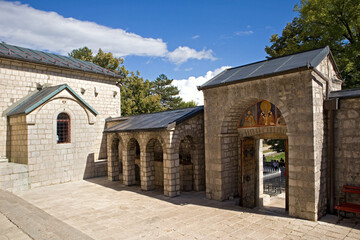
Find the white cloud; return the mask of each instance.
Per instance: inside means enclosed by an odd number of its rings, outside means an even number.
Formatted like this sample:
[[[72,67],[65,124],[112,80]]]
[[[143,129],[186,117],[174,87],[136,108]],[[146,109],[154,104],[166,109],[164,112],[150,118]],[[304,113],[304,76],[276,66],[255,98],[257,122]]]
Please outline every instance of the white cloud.
[[[195,35],[191,38],[194,39],[196,39],[200,37],[200,35]]]
[[[254,33],[252,30],[248,30],[250,31],[239,31],[234,33],[235,35],[242,36],[246,36],[250,35]]]
[[[196,59],[200,60],[205,59],[216,60],[211,49],[210,50],[206,50],[204,49],[200,51],[197,51],[186,46],[179,46],[178,48],[168,54],[168,57],[170,61],[175,63],[176,64],[181,64],[185,62],[190,59]]]
[[[189,101],[194,100],[197,104],[202,105],[204,104],[203,95],[202,91],[198,91],[197,86],[199,86],[217,75],[223,71],[228,68],[230,68],[230,66],[223,66],[219,68],[218,68],[213,71],[208,71],[205,76],[201,76],[197,77],[192,76],[186,79],[176,80],[172,81],[173,85],[177,86],[180,91],[179,96],[185,101]]]
[[[97,52],[98,48],[111,52],[116,56],[126,56],[130,55],[160,57],[166,58],[170,61],[175,61],[176,64],[184,62],[191,58],[200,59],[213,59],[211,50],[197,52],[194,48],[184,47],[190,50],[191,54],[183,57],[177,56],[179,51],[177,47],[174,52],[168,52],[167,45],[162,39],[149,38],[145,38],[134,33],[129,33],[122,29],[116,29],[100,25],[94,22],[82,21],[72,18],[66,18],[55,12],[48,12],[35,9],[27,5],[16,2],[8,2],[0,0],[0,40],[4,41],[10,44],[18,45],[35,49],[46,50],[64,55],[76,48],[87,46]]]

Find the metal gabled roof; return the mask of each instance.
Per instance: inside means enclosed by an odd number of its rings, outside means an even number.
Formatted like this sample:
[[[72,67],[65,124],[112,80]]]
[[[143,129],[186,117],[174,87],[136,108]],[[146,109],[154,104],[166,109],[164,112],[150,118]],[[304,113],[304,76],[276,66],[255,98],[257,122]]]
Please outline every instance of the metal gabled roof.
[[[330,99],[335,98],[359,98],[360,96],[360,88],[355,88],[353,89],[349,89],[343,90],[333,91],[329,93],[329,97]]]
[[[27,98],[13,109],[6,114],[7,116],[11,116],[21,114],[25,114],[25,115],[30,113],[41,105],[46,102],[59,93],[65,89],[67,90],[76,98],[90,110],[94,115],[98,115],[98,112],[94,109],[88,104],[74,91],[66,84],[62,84],[62,85],[47,87],[39,91],[32,95]]]
[[[330,54],[332,57],[330,49],[327,45],[326,47],[294,54],[270,59],[241,66],[227,69],[222,72],[199,87],[197,88],[200,90],[235,83],[256,78],[265,77],[286,72],[292,70],[304,68],[313,68],[317,66],[322,60]]]
[[[199,106],[197,107],[187,108],[168,111],[146,114],[137,115],[117,118],[113,119],[109,119],[112,120],[121,121],[120,123],[108,128],[103,131],[108,133],[115,132],[126,132],[130,131],[153,130],[166,129],[174,124],[178,124],[204,111],[204,106]]]
[[[120,78],[121,76],[112,72],[93,63],[81,60],[66,56],[59,55],[41,51],[25,48],[4,43],[0,43],[0,57],[15,59],[23,61],[31,62],[59,67],[64,68],[94,73],[113,77]]]

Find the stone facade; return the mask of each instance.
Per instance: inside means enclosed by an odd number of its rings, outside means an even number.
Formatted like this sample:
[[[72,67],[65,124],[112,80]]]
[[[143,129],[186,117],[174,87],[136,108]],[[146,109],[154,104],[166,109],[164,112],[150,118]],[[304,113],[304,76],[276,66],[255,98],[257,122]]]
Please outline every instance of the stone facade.
[[[28,165],[29,175],[29,186],[35,187],[102,175],[106,174],[104,163],[96,160],[107,158],[106,145],[106,137],[103,133],[106,118],[120,115],[120,90],[116,83],[118,79],[104,75],[61,68],[55,66],[32,63],[16,60],[0,58],[0,110],[3,114],[0,118],[0,158],[6,157],[11,162]],[[18,115],[7,117],[7,113],[25,99],[37,91],[37,87],[43,87],[59,85],[67,83],[81,98],[99,113],[96,117],[86,109],[80,101],[66,91],[60,93],[27,115]],[[71,116],[71,143],[63,144],[57,144],[56,137],[56,117],[61,112],[65,112]]]
[[[288,160],[289,164],[289,215],[314,220],[321,216],[326,209],[326,194],[324,202],[320,201],[323,197],[322,192],[326,193],[326,178],[323,177],[326,171],[324,150],[326,146],[324,139],[325,132],[323,103],[328,91],[339,90],[341,86],[341,81],[333,80],[334,72],[333,66],[329,58],[325,58],[319,65],[317,70],[321,73],[311,70],[301,71],[213,88],[204,89],[205,109],[204,116],[205,120],[206,174],[207,197],[212,199],[221,200],[232,198],[242,194],[239,190],[240,181],[239,177],[241,152],[241,141],[246,137],[251,137],[256,139],[277,138],[287,139],[289,148]],[[263,99],[274,104],[281,112],[286,122],[286,131],[281,127],[265,127],[255,128],[246,132],[238,130],[238,125],[241,114],[253,103]],[[327,82],[323,77],[331,80]]]
[[[191,166],[191,170],[192,174],[191,179],[192,183],[189,183],[190,177],[185,178],[187,187],[183,190],[189,190],[189,185],[193,186],[191,190],[201,191],[205,189],[205,171],[204,148],[204,125],[203,114],[199,114],[177,125],[172,129],[166,130],[136,131],[129,132],[109,133],[107,138],[108,154],[108,178],[116,182],[122,176],[122,182],[126,185],[132,185],[137,184],[135,167],[136,163],[136,155],[139,154],[140,182],[142,190],[151,190],[158,186],[163,186],[164,191],[164,195],[172,197],[180,194],[183,184],[181,176],[189,173],[189,166]],[[189,151],[191,158],[191,165],[184,168],[181,164],[179,158],[180,146],[183,141],[191,141],[191,151]],[[139,153],[136,150],[136,143],[139,147]],[[120,172],[119,166],[122,166],[122,175]]]
[[[336,111],[335,116],[335,195],[336,199],[335,203],[338,203],[339,197],[343,197],[343,193],[341,191],[343,185],[349,185],[360,186],[360,149],[359,145],[360,141],[360,123],[359,119],[360,115],[360,98],[342,98],[339,103],[339,110]],[[348,196],[350,201],[360,202],[359,196],[349,194]]]

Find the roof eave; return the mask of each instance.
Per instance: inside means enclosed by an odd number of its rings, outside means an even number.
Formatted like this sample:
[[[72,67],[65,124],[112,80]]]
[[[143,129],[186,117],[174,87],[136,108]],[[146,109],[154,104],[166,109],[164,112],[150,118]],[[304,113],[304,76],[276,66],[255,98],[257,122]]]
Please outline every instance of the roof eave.
[[[139,132],[154,131],[163,130],[167,130],[168,126],[165,127],[153,128],[138,129],[122,130],[104,130],[103,133],[113,133],[130,132]]]
[[[91,71],[84,69],[79,69],[67,67],[56,65],[44,62],[34,61],[27,59],[21,59],[16,57],[3,55],[0,55],[0,58],[2,58],[14,60],[22,62],[26,62],[36,64],[48,66],[61,69],[65,69],[69,70],[69,69],[74,71],[83,72],[104,76],[116,79],[121,79],[121,76],[119,75],[114,75],[116,76],[105,74],[107,73],[99,73]]]
[[[268,74],[263,75],[249,78],[232,81],[214,85],[206,86],[203,87],[201,86],[198,87],[198,90],[205,90],[209,89],[214,88],[225,86],[239,83],[252,81],[262,79],[276,76],[286,74],[303,71],[313,69],[313,66],[304,66],[302,67],[301,67],[284,71]]]

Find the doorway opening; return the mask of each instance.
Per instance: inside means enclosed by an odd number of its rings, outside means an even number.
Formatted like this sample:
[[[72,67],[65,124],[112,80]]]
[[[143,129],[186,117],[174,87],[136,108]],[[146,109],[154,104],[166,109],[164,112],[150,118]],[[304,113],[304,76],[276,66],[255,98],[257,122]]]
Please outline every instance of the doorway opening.
[[[266,209],[275,211],[284,212],[288,210],[288,203],[287,199],[288,193],[288,180],[287,176],[288,170],[288,161],[287,140],[283,139],[262,139],[261,144],[262,154],[262,158],[259,159],[259,174],[260,172],[259,186],[260,194],[262,192],[262,206]]]

